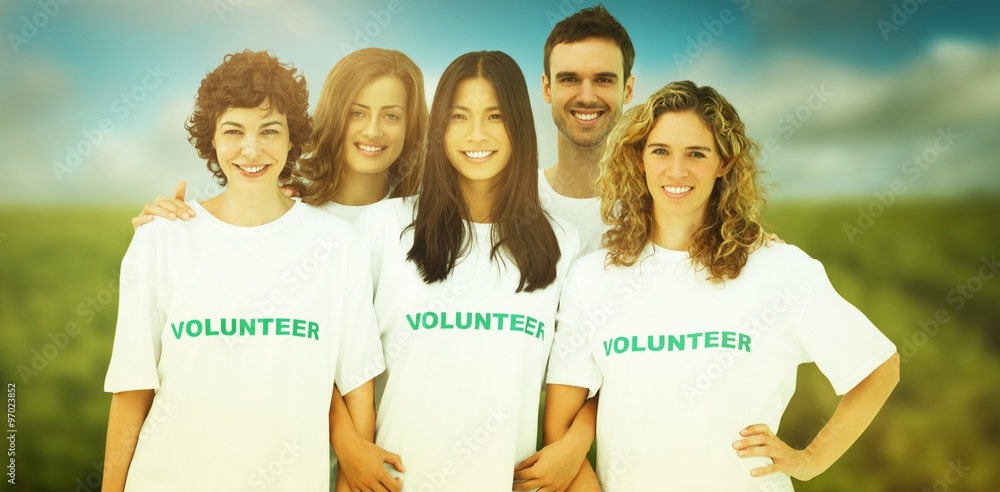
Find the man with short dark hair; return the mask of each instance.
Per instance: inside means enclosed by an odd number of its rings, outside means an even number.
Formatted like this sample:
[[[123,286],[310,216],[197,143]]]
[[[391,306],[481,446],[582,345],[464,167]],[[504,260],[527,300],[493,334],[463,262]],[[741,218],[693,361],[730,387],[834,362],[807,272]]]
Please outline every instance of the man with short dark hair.
[[[635,56],[634,47],[626,30],[601,4],[580,11],[556,24],[545,43],[542,88],[545,101],[551,104],[553,117],[558,130],[558,157],[556,163],[540,172],[539,181],[540,198],[547,211],[568,221],[578,228],[584,240],[591,249],[599,249],[601,237],[607,228],[600,218],[600,205],[594,186],[598,173],[598,163],[604,151],[607,136],[621,115],[623,106],[632,100],[634,81],[631,71]]]

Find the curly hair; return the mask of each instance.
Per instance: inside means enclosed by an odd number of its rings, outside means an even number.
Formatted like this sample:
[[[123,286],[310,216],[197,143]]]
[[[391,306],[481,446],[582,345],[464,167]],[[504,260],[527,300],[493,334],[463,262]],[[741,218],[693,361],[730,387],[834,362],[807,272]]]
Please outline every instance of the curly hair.
[[[227,179],[220,166],[213,142],[218,120],[227,110],[235,108],[256,108],[266,103],[271,111],[277,111],[286,116],[291,144],[284,167],[279,175],[279,180],[285,181],[291,177],[295,163],[307,149],[312,127],[308,111],[308,93],[304,76],[295,74],[297,70],[290,64],[283,64],[269,52],[245,51],[226,55],[222,64],[208,74],[202,81],[198,91],[193,112],[184,125],[189,134],[189,142],[197,149],[199,156],[207,161],[207,166],[219,184],[225,186]]]
[[[761,217],[765,201],[765,192],[756,160],[760,147],[745,135],[745,126],[734,107],[712,87],[700,87],[689,81],[672,82],[656,92],[642,105],[631,108],[623,116],[609,137],[608,144],[601,162],[597,185],[601,199],[601,217],[612,228],[603,236],[603,244],[607,249],[606,265],[627,266],[633,265],[652,237],[656,225],[653,221],[653,200],[646,183],[642,155],[646,140],[661,115],[671,112],[691,112],[698,116],[712,133],[722,160],[722,176],[717,178],[709,199],[702,225],[694,235],[689,253],[693,263],[708,270],[708,280],[717,283],[737,277],[745,264],[750,252],[764,243],[766,236]]]
[[[302,159],[295,173],[297,179],[291,183],[297,187],[307,203],[321,205],[329,202],[342,186],[345,173],[343,143],[346,138],[345,131],[352,104],[360,91],[370,83],[382,77],[394,77],[401,81],[406,91],[406,124],[403,147],[399,156],[389,169],[389,183],[393,197],[408,196],[416,194],[425,155],[424,145],[428,114],[422,72],[410,58],[398,51],[379,48],[365,48],[346,55],[331,69],[324,83],[314,114],[313,153]]]

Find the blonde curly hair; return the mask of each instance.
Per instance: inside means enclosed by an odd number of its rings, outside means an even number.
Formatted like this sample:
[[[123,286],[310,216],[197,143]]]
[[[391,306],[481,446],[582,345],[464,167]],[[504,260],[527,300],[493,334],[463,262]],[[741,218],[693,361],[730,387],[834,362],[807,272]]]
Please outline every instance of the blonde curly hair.
[[[634,264],[654,234],[653,201],[647,186],[642,156],[647,138],[661,115],[670,112],[691,112],[699,116],[714,136],[716,146],[722,158],[722,177],[717,178],[709,200],[701,228],[695,233],[689,253],[694,264],[708,271],[710,281],[717,283],[737,277],[747,260],[749,253],[764,243],[767,238],[761,218],[765,200],[765,194],[756,160],[760,147],[746,136],[745,127],[734,107],[712,87],[700,87],[689,81],[672,82],[655,93],[642,105],[627,110],[609,137],[608,144],[601,162],[597,186],[601,202],[601,217],[610,227],[603,237],[602,245],[608,249],[605,265],[629,266]]]

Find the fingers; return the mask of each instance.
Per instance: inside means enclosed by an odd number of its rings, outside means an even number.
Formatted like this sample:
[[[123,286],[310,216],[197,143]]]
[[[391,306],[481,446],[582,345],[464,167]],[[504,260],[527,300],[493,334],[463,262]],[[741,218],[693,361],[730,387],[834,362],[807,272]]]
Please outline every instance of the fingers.
[[[287,185],[280,188],[282,193],[289,197],[299,197],[301,196],[296,188],[290,185]]]
[[[152,215],[140,215],[140,216],[132,218],[131,221],[134,230],[141,226],[148,223],[152,221],[154,216]]]
[[[399,472],[404,473],[406,471],[400,456],[396,454],[388,452],[383,453],[383,462],[390,464]]]
[[[194,210],[190,208],[187,204],[175,197],[159,197],[154,201],[145,205],[142,213],[160,216],[168,219],[173,220],[179,217],[183,220],[187,220],[195,215]]]
[[[780,465],[776,464],[766,466],[752,469],[751,472],[751,476],[758,477],[772,474],[780,471]]]
[[[521,482],[514,482],[512,490],[517,491],[529,491],[540,487],[544,485],[540,479],[534,479]]]
[[[186,192],[186,181],[180,181],[175,191],[175,198],[183,202],[185,198]]]
[[[740,436],[748,436],[756,434],[760,434],[765,435],[771,437],[775,437],[768,425],[764,424],[754,424],[747,427],[740,431]]]
[[[538,474],[536,470],[532,468],[525,468],[527,469],[515,470],[513,477],[516,480],[528,480],[537,478]]]
[[[515,467],[515,472],[531,467],[534,463],[538,461],[539,457],[539,452],[536,452],[531,456],[520,463]]]

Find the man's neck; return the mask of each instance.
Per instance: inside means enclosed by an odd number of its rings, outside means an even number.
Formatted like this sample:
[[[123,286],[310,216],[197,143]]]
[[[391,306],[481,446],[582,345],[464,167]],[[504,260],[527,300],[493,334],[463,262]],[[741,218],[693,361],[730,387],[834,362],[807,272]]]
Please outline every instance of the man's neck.
[[[595,184],[599,172],[598,163],[604,151],[604,145],[585,148],[575,146],[560,134],[558,141],[558,160],[556,164],[544,171],[545,179],[557,194],[572,198],[592,198],[597,196]]]

